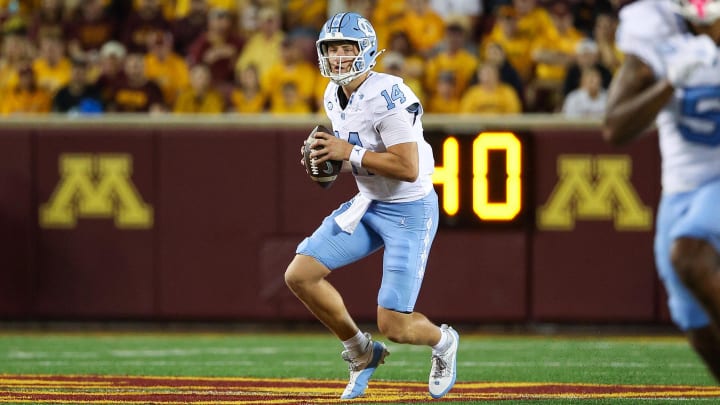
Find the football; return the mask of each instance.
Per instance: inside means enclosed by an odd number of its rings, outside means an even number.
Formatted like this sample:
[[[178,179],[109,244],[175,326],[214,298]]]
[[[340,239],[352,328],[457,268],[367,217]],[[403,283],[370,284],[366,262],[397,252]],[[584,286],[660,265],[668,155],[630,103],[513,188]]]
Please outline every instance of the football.
[[[311,179],[323,188],[329,188],[336,179],[342,167],[342,161],[334,160],[329,160],[319,165],[315,163],[315,158],[310,159],[310,154],[312,151],[310,146],[314,140],[316,132],[324,132],[330,134],[334,133],[332,131],[321,125],[317,125],[310,133],[303,149],[303,160],[305,168]]]

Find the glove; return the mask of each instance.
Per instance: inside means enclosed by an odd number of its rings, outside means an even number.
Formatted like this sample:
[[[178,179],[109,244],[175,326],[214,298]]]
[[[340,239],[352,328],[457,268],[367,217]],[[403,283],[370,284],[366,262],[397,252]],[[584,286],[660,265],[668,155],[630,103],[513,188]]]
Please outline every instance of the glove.
[[[668,42],[675,51],[666,56],[666,77],[673,87],[680,88],[687,86],[694,72],[701,68],[712,66],[716,61],[719,54],[718,47],[713,40],[706,35],[683,35],[671,38]]]

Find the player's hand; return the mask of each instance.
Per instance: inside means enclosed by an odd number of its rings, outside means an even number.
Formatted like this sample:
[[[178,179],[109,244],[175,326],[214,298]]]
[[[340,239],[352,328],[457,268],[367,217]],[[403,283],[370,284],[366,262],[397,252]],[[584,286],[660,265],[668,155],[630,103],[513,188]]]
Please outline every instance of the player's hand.
[[[348,159],[352,148],[351,144],[333,135],[322,132],[315,133],[315,140],[312,145],[314,149],[310,156],[316,158],[316,162],[319,164],[329,160],[338,160],[340,161]]]
[[[669,44],[673,46],[675,51],[667,57],[666,61],[667,65],[666,73],[668,81],[676,88],[686,87],[693,75],[698,69],[711,66],[717,63],[719,54],[718,47],[713,40],[706,35],[691,36],[683,35],[669,39]]]
[[[304,152],[305,146],[307,142],[308,141],[304,140],[302,145],[300,151],[301,158],[299,162],[303,167],[305,167],[304,160]]]

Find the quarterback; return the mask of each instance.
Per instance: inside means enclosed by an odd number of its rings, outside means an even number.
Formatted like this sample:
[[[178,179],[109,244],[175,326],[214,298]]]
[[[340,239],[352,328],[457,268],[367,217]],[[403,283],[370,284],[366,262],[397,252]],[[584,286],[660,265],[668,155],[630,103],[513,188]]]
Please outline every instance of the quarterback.
[[[356,13],[339,13],[330,18],[323,26],[316,44],[321,74],[331,79],[324,94],[324,109],[332,124],[333,134],[319,132],[315,136],[312,155],[319,166],[329,159],[342,161],[345,171],[352,171],[359,193],[330,214],[313,234],[302,241],[285,273],[285,280],[290,289],[321,322],[341,340],[344,347],[342,358],[348,363],[350,379],[340,398],[351,399],[363,395],[373,374],[389,353],[385,344],[374,340],[369,333],[360,330],[347,310],[339,293],[326,279],[331,272],[384,248],[382,281],[377,296],[377,329],[391,342],[431,346],[431,368],[429,378],[429,394],[435,398],[443,397],[456,381],[456,358],[459,341],[458,333],[448,325],[437,326],[422,314],[414,311],[431,246],[438,227],[438,199],[431,180],[434,164],[431,146],[424,140],[421,119],[423,111],[419,100],[401,78],[372,71],[379,54],[375,32],[369,21]]]
[[[638,136],[654,122],[657,126],[662,164],[661,172],[662,194],[658,210],[654,248],[657,268],[668,295],[668,304],[674,324],[685,333],[690,343],[716,379],[720,381],[720,85],[720,0],[640,0],[624,7],[620,13],[620,23],[616,36],[617,46],[627,55],[610,85],[603,135],[610,143],[621,144]]]

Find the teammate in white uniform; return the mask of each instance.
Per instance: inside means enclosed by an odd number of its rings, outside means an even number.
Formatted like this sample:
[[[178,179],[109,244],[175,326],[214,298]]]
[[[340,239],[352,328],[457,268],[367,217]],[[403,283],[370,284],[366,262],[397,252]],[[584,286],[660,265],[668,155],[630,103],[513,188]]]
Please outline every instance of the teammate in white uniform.
[[[622,8],[616,38],[618,46],[626,55],[623,65],[616,74],[610,87],[603,135],[610,143],[621,144],[638,136],[655,120],[658,129],[662,162],[662,196],[657,216],[655,247],[656,265],[669,297],[668,302],[673,321],[681,330],[685,331],[692,346],[705,362],[716,380],[720,381],[720,86],[720,0],[641,0]]]
[[[314,233],[299,244],[295,257],[286,270],[285,279],[289,287],[317,318],[341,340],[344,346],[343,359],[349,363],[350,380],[341,397],[348,400],[364,394],[371,376],[389,353],[385,345],[360,330],[348,312],[339,293],[326,279],[331,271],[361,259],[384,247],[382,282],[377,297],[377,324],[380,332],[392,342],[432,346],[429,391],[433,398],[443,397],[454,385],[456,377],[456,359],[459,337],[454,329],[446,325],[438,327],[414,309],[423,278],[430,248],[438,227],[439,208],[431,177],[434,167],[432,149],[423,137],[422,106],[414,93],[397,77],[371,71],[379,54],[375,32],[369,21],[355,13],[339,13],[330,18],[321,29],[317,45],[321,74],[331,79],[324,96],[324,108],[332,123],[334,134],[318,133],[313,147],[320,148],[312,153],[319,165],[329,159],[344,161],[344,170],[353,172],[360,193],[328,216]]]

